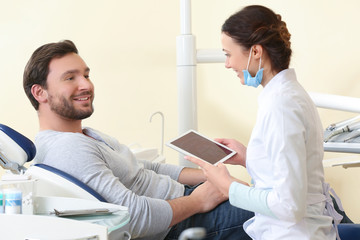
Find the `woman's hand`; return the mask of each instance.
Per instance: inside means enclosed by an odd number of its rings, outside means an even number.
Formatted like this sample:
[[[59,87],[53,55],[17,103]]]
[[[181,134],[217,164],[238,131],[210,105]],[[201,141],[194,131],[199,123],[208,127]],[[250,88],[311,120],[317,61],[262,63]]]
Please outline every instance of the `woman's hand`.
[[[188,156],[184,158],[201,167],[208,181],[218,188],[218,189],[224,196],[228,197],[228,194],[231,183],[235,180],[232,178],[229,172],[224,164],[220,163],[216,166],[213,165],[194,157]]]
[[[241,143],[236,140],[232,139],[230,139],[218,138],[214,140],[232,149],[238,153],[226,161],[224,163],[236,165],[240,165],[246,168],[246,147]]]

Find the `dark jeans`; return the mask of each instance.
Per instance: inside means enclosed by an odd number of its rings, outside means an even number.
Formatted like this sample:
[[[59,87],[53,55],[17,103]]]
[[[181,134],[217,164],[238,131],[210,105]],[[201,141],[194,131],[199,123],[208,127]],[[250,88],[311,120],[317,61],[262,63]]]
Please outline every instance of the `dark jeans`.
[[[332,195],[330,195],[332,199],[334,206],[335,210],[341,215],[343,216],[343,218],[340,223],[353,223],[353,221],[346,215],[345,211],[341,211],[337,204],[337,203],[335,199]]]
[[[251,239],[245,232],[243,228],[243,223],[255,215],[253,214],[255,213],[232,206],[229,201],[225,201],[210,212],[195,215],[183,221],[172,227],[169,233],[164,240],[178,240],[179,237],[182,231],[192,227],[205,227],[207,234],[205,238],[203,238],[207,240],[234,239],[240,240]],[[195,188],[196,187],[185,187],[185,195],[190,195]]]

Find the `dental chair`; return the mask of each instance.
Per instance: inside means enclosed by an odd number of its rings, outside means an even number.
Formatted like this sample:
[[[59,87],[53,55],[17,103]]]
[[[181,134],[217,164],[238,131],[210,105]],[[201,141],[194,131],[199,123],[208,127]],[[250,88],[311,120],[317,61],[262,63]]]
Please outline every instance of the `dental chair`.
[[[1,238],[6,237],[6,239],[61,239],[65,240],[76,239],[86,239],[109,240],[107,239],[126,240],[131,238],[127,231],[130,218],[126,207],[108,203],[101,195],[82,182],[66,173],[47,165],[41,164],[32,165],[27,169],[23,166],[26,162],[30,162],[36,155],[36,148],[32,141],[6,125],[0,124],[0,166],[7,171],[2,177],[0,184],[0,194],[2,188],[13,187],[20,188],[29,182],[34,182],[34,211],[30,213],[25,213],[23,204],[23,214],[0,214]],[[83,210],[88,209],[111,209],[112,215],[102,216],[97,215],[92,216],[65,218],[52,216],[48,213],[54,212],[55,207],[57,209]],[[20,225],[21,231],[18,230]]]
[[[0,166],[16,175],[22,175],[37,179],[36,188],[36,194],[42,196],[50,196],[69,197],[93,200],[104,202],[107,202],[102,196],[81,181],[70,175],[56,168],[43,164],[36,164],[32,165],[27,169],[23,166],[26,162],[30,162],[36,155],[36,148],[32,141],[13,129],[0,123]]]
[[[338,225],[338,229],[341,240],[351,240],[360,239],[360,224],[355,224],[343,223],[345,224],[340,224]]]
[[[29,167],[25,174],[29,175],[33,178],[38,179],[36,186],[36,194],[42,196],[49,196],[68,197],[101,201],[102,202],[107,202],[101,195],[91,188],[79,180],[68,174],[60,170],[45,164],[36,164]]]
[[[6,125],[0,124],[0,166],[11,171],[16,174],[18,174],[25,171],[27,169],[22,165],[26,162],[30,162],[35,156],[36,152],[35,144],[34,146],[33,142],[24,136]]]

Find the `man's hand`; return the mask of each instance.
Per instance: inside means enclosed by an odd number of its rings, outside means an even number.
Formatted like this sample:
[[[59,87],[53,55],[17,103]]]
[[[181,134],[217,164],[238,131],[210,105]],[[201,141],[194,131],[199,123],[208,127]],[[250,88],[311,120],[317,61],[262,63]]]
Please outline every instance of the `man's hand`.
[[[200,213],[208,212],[214,208],[219,204],[228,199],[224,195],[219,192],[216,187],[209,182],[205,182],[197,187],[190,195],[174,199],[168,201],[173,211],[173,217],[169,227],[170,227],[195,214]]]
[[[219,204],[224,201],[228,199],[228,198],[217,189],[218,188],[208,181],[207,181],[200,185],[192,192],[190,196],[195,198],[200,209],[199,208],[200,213],[208,212],[214,208]]]

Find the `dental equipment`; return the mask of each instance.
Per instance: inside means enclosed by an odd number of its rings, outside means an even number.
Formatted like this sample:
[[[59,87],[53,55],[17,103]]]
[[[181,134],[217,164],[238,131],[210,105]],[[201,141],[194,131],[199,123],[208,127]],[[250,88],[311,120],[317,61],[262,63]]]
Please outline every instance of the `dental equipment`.
[[[346,132],[350,132],[357,129],[360,129],[360,120],[359,122],[355,122],[347,125],[346,126],[339,129],[335,130],[328,135],[324,140],[324,142],[328,142],[331,138],[342,133]]]
[[[336,129],[347,125],[348,124],[353,122],[359,119],[360,119],[360,115],[357,116],[343,121],[337,123],[333,123],[329,125],[326,129],[326,130],[331,131],[335,130]]]
[[[180,234],[179,239],[180,240],[197,239],[203,239],[206,235],[206,230],[204,228],[198,227],[193,227],[195,228],[190,228],[185,230]]]
[[[129,225],[130,215],[127,208],[119,205],[107,203],[105,199],[98,193],[82,182],[72,176],[52,167],[42,164],[31,165],[28,169],[22,166],[26,161],[30,161],[35,157],[36,151],[34,143],[23,135],[6,125],[0,124],[0,166],[11,171],[3,175],[0,182],[0,192],[3,192],[4,201],[8,201],[12,205],[4,206],[4,212],[13,214],[0,214],[0,221],[5,229],[0,235],[6,239],[33,239],[33,237],[28,237],[37,235],[36,239],[50,239],[49,234],[53,235],[55,234],[61,239],[69,239],[73,236],[98,235],[96,239],[129,240],[131,235],[127,233]],[[49,217],[49,209],[74,210],[97,209],[102,208],[115,209],[120,210],[106,215],[88,215],[87,218],[82,220],[78,218],[68,219],[62,219]],[[15,233],[12,229],[15,223],[20,223],[22,228]],[[43,227],[53,230],[50,232],[44,231]],[[31,228],[25,227],[26,223],[30,223]],[[21,176],[17,173],[25,171]],[[66,231],[61,231],[61,228],[66,228]],[[37,228],[40,224],[41,228]]]
[[[358,130],[354,130],[353,133],[342,141],[347,142],[351,141],[356,138],[360,136],[360,129],[356,129]]]
[[[157,114],[159,114],[161,116],[162,124],[161,139],[161,155],[163,155],[164,138],[164,116],[162,112],[158,111],[156,112],[154,112],[150,117],[150,124],[152,120],[152,117]]]
[[[36,151],[35,145],[30,140],[13,129],[5,125],[0,124],[0,166],[11,171],[16,174],[19,174],[27,169],[23,165],[23,163],[31,161],[35,157]]]

